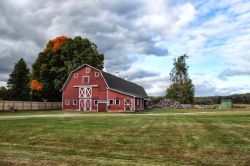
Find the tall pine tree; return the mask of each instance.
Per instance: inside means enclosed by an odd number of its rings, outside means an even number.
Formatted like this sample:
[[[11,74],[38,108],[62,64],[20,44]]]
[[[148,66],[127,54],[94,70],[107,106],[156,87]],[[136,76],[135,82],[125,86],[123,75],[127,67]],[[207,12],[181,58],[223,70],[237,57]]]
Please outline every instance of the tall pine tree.
[[[5,86],[1,86],[0,89],[0,100],[5,100],[7,97],[7,92],[8,92],[6,87]]]
[[[174,66],[170,74],[170,81],[173,83],[167,88],[167,92],[166,97],[170,99],[173,99],[180,102],[181,103],[185,103],[185,104],[189,103],[193,103],[194,97],[194,91],[195,91],[193,83],[192,85],[192,81],[189,77],[188,72],[188,67],[186,63],[186,59],[189,57],[185,54],[181,56],[174,60]]]
[[[29,100],[29,69],[26,64],[23,58],[21,58],[15,65],[13,70],[9,76],[9,78],[7,82],[8,92],[8,99],[11,100],[17,100],[15,101],[22,100]]]

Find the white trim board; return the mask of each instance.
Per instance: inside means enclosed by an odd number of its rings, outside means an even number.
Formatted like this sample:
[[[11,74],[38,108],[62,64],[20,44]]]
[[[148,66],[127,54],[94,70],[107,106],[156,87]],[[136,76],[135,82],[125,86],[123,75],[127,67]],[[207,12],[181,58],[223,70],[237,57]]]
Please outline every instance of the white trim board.
[[[72,87],[77,88],[85,88],[94,87],[98,87],[98,85],[76,85]]]

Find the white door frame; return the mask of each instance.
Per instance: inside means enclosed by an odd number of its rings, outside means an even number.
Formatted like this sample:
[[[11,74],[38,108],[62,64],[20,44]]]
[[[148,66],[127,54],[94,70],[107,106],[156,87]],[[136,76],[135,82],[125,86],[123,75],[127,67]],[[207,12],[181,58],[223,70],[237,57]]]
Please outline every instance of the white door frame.
[[[99,113],[99,104],[106,104],[105,112],[106,110],[107,112],[107,102],[105,101],[98,101],[97,104],[97,110]]]

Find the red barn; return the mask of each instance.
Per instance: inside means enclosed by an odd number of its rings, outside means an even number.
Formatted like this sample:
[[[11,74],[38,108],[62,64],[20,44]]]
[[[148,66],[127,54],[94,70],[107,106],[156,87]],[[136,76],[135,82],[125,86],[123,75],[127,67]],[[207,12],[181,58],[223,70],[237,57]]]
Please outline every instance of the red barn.
[[[64,110],[87,111],[131,111],[142,110],[145,108],[148,97],[143,87],[119,77],[113,75],[95,68],[89,65],[85,64],[70,73],[62,89],[62,107]]]

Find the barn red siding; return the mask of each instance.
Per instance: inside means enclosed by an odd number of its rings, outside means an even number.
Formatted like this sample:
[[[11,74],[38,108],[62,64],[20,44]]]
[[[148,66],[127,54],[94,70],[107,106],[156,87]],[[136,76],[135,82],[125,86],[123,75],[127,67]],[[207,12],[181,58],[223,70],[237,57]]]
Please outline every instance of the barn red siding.
[[[112,90],[108,90],[108,97],[110,101],[110,99],[114,100],[114,104],[113,105],[109,105],[108,108],[110,110],[116,111],[120,111],[124,110],[124,100],[127,99],[132,99],[132,110],[134,110],[134,97],[126,95],[122,93],[117,92]],[[118,105],[117,106],[115,102],[116,98],[118,100],[120,100],[120,104]]]

